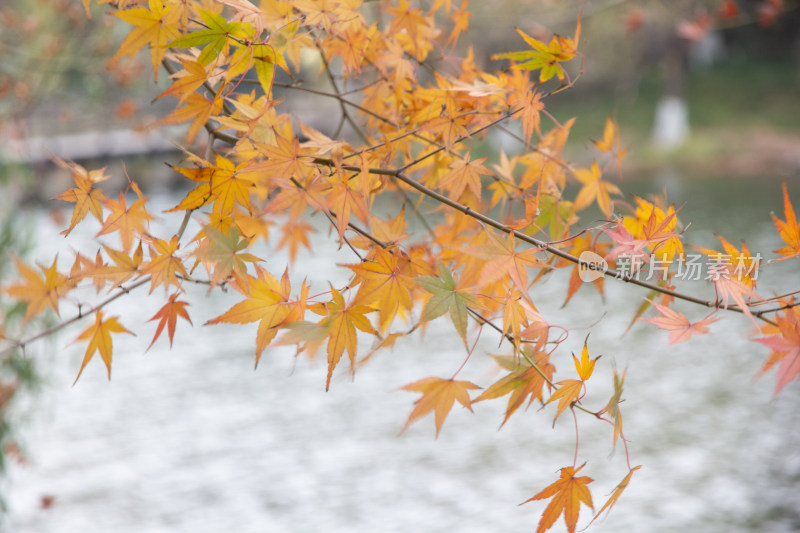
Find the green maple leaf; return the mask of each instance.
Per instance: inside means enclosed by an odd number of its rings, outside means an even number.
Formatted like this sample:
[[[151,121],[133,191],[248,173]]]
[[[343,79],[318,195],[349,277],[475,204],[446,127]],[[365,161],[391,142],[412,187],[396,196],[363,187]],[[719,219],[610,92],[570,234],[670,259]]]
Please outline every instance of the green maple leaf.
[[[204,265],[209,273],[213,272],[211,283],[215,285],[232,276],[238,280],[246,280],[247,269],[246,262],[257,262],[262,260],[249,253],[243,252],[250,244],[250,239],[241,238],[236,227],[232,226],[228,229],[227,234],[211,226],[206,226],[203,230],[207,238],[207,242],[200,246],[194,254]]]
[[[457,331],[466,345],[466,334],[468,307],[481,307],[478,299],[471,293],[459,289],[456,281],[448,268],[440,263],[439,268],[439,277],[433,276],[422,276],[414,279],[417,283],[433,295],[426,304],[422,312],[421,321],[426,322],[434,319],[448,312]]]

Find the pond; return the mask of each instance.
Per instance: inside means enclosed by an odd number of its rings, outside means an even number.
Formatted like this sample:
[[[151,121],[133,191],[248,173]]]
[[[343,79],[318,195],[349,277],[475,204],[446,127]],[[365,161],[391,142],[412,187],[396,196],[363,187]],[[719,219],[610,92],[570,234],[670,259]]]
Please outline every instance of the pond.
[[[435,440],[432,418],[424,418],[399,435],[417,395],[398,389],[425,376],[450,376],[465,357],[458,337],[445,319],[430,325],[423,338],[406,339],[357,370],[353,381],[343,366],[337,368],[330,392],[325,393],[325,360],[295,359],[292,348],[269,348],[254,372],[255,327],[202,326],[238,299],[236,294],[205,295],[203,289],[190,289],[192,327],[178,327],[173,350],[163,338],[145,353],[156,323],[145,324],[162,302],[144,297],[146,290],[115,302],[108,311],[140,335],[114,337],[113,379],[109,382],[98,356],[73,387],[85,346],[71,343],[86,324],[30,349],[45,377],[44,389],[32,399],[22,441],[28,462],[12,465],[7,483],[9,511],[3,523],[9,532],[102,531],[106,533],[215,532],[487,531],[534,532],[545,503],[520,504],[557,479],[559,467],[571,465],[575,439],[572,419],[566,415],[551,428],[553,411],[520,410],[499,430],[506,401],[476,403],[473,413],[456,406]],[[712,333],[668,348],[666,332],[641,323],[622,336],[643,294],[641,289],[607,282],[607,305],[592,288],[583,288],[567,308],[561,309],[567,276],[557,273],[534,288],[533,297],[545,317],[572,330],[556,357],[567,378],[572,377],[569,350],[578,352],[590,325],[592,354],[601,354],[586,403],[602,407],[612,391],[612,367],[627,371],[623,412],[632,465],[643,465],[609,516],[591,525],[595,532],[644,531],[796,531],[800,526],[800,385],[791,383],[773,400],[774,373],[754,381],[769,350],[748,340],[754,327],[746,318],[732,313],[711,326]],[[630,182],[628,189],[668,190],[671,201],[685,205],[680,219],[691,224],[688,241],[713,246],[715,229],[737,245],[740,236],[765,257],[780,245],[768,212],[783,213],[778,180],[689,180],[672,176],[661,182]],[[579,416],[582,472],[596,480],[591,486],[597,510],[627,471],[621,446],[613,453],[607,424]],[[330,264],[354,262],[351,252],[325,240],[325,230],[317,234],[315,257],[302,256],[294,280],[306,273],[315,287],[324,287]],[[92,228],[66,242],[45,211],[24,213],[37,228],[36,258],[82,246],[92,253]],[[475,354],[459,377],[487,386],[499,374],[488,353],[500,353],[497,338],[485,331]],[[759,292],[767,296],[799,285],[797,261],[770,265],[759,279]],[[258,250],[272,272],[280,275],[286,264],[286,254]],[[161,210],[174,205],[176,199],[161,195],[152,199]],[[700,281],[692,291],[713,299],[713,289]],[[695,321],[706,312],[679,305]],[[800,208],[800,188],[790,183],[796,206]],[[582,510],[579,529],[588,524],[588,514]],[[42,506],[42,498],[53,498],[51,506]]]

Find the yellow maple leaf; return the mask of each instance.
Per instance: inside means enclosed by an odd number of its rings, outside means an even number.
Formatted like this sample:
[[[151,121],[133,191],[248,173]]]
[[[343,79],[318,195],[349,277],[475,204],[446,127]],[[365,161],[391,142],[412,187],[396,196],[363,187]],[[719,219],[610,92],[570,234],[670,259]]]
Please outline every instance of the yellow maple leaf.
[[[230,323],[241,324],[259,321],[256,340],[256,366],[258,363],[261,355],[289,314],[290,310],[285,304],[287,300],[283,294],[283,287],[269,272],[256,265],[258,277],[248,276],[247,288],[236,286],[247,298],[231,307],[228,311],[217,317],[208,321],[207,324]]]
[[[169,286],[173,285],[180,288],[181,284],[181,280],[176,276],[180,275],[183,277],[187,275],[185,268],[181,259],[174,255],[179,247],[178,238],[176,234],[169,242],[161,239],[154,239],[153,243],[150,247],[150,261],[142,264],[142,273],[151,275],[151,285],[150,294],[158,285],[165,284],[165,292]]]
[[[42,271],[43,276],[17,258],[15,258],[18,270],[24,279],[25,283],[19,283],[6,287],[5,292],[14,298],[28,303],[24,320],[28,321],[40,313],[46,307],[50,307],[59,316],[58,300],[74,287],[74,283],[56,270],[57,256],[49,268],[39,267]]]
[[[95,323],[80,334],[76,341],[89,339],[89,343],[86,350],[75,384],[86,366],[92,358],[95,352],[99,351],[107,370],[109,380],[111,375],[111,368],[113,345],[111,337],[111,333],[123,333],[134,334],[121,325],[117,319],[119,317],[111,317],[104,321],[102,310],[95,313]]]
[[[417,286],[410,278],[401,271],[396,254],[389,250],[378,249],[372,259],[353,265],[345,265],[357,275],[357,279],[361,284],[355,298],[355,303],[377,307],[379,314],[379,329],[384,332],[391,321],[401,309],[406,311],[412,307],[412,303],[409,291]]]
[[[592,161],[591,169],[577,169],[573,171],[574,175],[583,185],[576,198],[574,205],[576,211],[579,211],[589,206],[592,202],[596,200],[598,206],[606,217],[611,217],[611,205],[610,194],[621,195],[621,191],[616,185],[602,180],[602,173],[596,161]]]
[[[146,44],[150,44],[151,63],[154,74],[154,79],[157,80],[160,64],[167,50],[167,44],[180,36],[179,25],[180,13],[174,4],[165,3],[161,0],[149,0],[148,8],[140,7],[114,12],[113,14],[122,20],[136,26],[125,39],[117,52],[111,60],[111,64],[126,56],[134,56]]]
[[[376,333],[369,321],[364,315],[374,311],[370,306],[346,304],[343,297],[335,288],[331,288],[332,301],[327,304],[328,317],[322,321],[322,325],[327,329],[329,337],[327,346],[328,362],[328,369],[326,385],[326,392],[329,388],[332,374],[344,351],[347,350],[350,361],[351,373],[354,369],[357,344],[356,328],[366,333]]]

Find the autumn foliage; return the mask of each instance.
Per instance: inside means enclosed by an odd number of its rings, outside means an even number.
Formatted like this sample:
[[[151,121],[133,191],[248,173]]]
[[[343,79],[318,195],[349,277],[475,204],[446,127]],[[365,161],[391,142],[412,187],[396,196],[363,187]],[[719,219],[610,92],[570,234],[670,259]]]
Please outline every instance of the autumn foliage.
[[[324,354],[328,366],[319,379],[329,389],[334,375],[390,348],[435,320],[449,322],[463,342],[465,361],[455,363],[452,376],[425,376],[401,388],[418,395],[404,428],[432,413],[437,436],[456,402],[470,410],[478,403],[497,399],[506,406],[503,422],[535,403],[543,409],[528,416],[585,418],[608,424],[611,447],[622,444],[628,456],[620,409],[625,375],[615,371],[613,383],[595,383],[591,336],[578,343],[537,309],[536,283],[557,268],[572,271],[565,304],[580,290],[583,275],[594,274],[593,289],[603,293],[605,283],[626,283],[648,289],[637,316],[669,332],[670,345],[710,331],[708,325],[723,318],[758,324],[753,341],[771,350],[762,372],[777,371],[776,393],[800,376],[800,315],[794,295],[765,298],[757,293],[755,273],[775,260],[798,261],[800,228],[785,184],[782,192],[783,214],[772,216],[784,246],[760,262],[743,243],[739,248],[720,237],[721,250],[695,249],[685,242],[678,210],[663,198],[625,200],[616,178],[624,155],[615,121],[608,121],[591,163],[579,166],[562,158],[573,120],[560,121],[547,111],[547,100],[576,83],[582,70],[580,13],[570,35],[540,40],[519,29],[518,50],[496,55],[486,71],[477,64],[470,47],[456,60],[454,47],[469,32],[468,0],[369,2],[358,0],[202,0],[83,1],[88,13],[102,3],[130,32],[109,62],[119,65],[140,53],[149,54],[153,79],[168,77],[171,85],[153,98],[171,99],[176,107],[159,122],[186,125],[185,158],[171,167],[187,184],[185,195],[168,211],[183,214],[183,223],[160,236],[149,224],[157,216],[132,175],[127,189],[113,196],[104,191],[105,172],[58,160],[73,176],[74,186],[56,198],[74,209],[64,236],[92,217],[102,225],[96,236],[99,250],[55,258],[48,267],[17,262],[20,280],[2,288],[5,296],[27,304],[26,322],[49,309],[62,319],[56,326],[25,338],[6,339],[12,351],[84,317],[90,325],[73,341],[87,347],[77,378],[98,351],[110,378],[114,337],[130,333],[125,316],[107,316],[103,307],[142,286],[163,305],[141,331],[155,331],[150,344],[172,342],[177,328],[192,327],[192,306],[184,289],[191,283],[239,292],[239,301],[207,322],[201,334],[255,322],[254,364],[276,345],[293,345],[301,355]],[[325,219],[331,239],[351,251],[351,262],[334,266],[346,274],[347,284],[311,287],[306,280],[293,278],[291,266],[267,262],[250,251],[253,243],[270,239],[294,261],[300,249],[310,249],[311,216]],[[548,500],[537,531],[549,529],[562,514],[569,531],[575,531],[580,514],[594,510],[589,478],[578,461],[577,435],[575,452],[556,480],[527,501]],[[504,337],[503,354],[494,356],[502,371],[494,382],[478,383],[457,379],[482,331]],[[335,127],[323,133],[284,111],[284,100],[297,96],[333,101],[340,108]],[[718,275],[706,281],[707,297],[677,292],[674,283],[692,249],[714,260]],[[518,152],[481,153],[487,133],[498,128],[517,139]],[[674,306],[679,300],[706,308],[707,316],[693,323]],[[82,285],[93,287],[98,299],[75,308],[70,292]],[[612,508],[638,467],[629,466],[600,513]],[[610,392],[606,405],[587,405],[583,400],[589,387]],[[606,220],[584,223],[583,211],[598,208]],[[586,252],[605,260],[601,269],[583,259]],[[200,222],[200,232],[188,233],[190,218]],[[723,2],[721,16],[731,17],[731,2]]]

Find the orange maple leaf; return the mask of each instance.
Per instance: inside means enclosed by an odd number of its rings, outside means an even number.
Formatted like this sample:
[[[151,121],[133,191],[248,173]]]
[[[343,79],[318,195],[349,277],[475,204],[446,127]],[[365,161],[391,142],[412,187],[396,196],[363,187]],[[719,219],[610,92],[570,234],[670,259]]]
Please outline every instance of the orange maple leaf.
[[[575,477],[575,474],[583,468],[585,464],[577,468],[571,467],[561,468],[560,479],[523,503],[549,498],[553,498],[546,508],[537,527],[537,533],[542,533],[553,526],[559,516],[563,513],[565,522],[569,533],[574,533],[579,515],[579,509],[582,502],[594,510],[591,495],[587,485],[594,480],[587,476]]]
[[[474,247],[467,251],[471,254],[488,260],[481,271],[481,276],[478,283],[481,287],[498,280],[505,275],[509,276],[523,295],[527,294],[528,284],[527,268],[552,268],[534,255],[540,251],[532,247],[517,253],[514,233],[508,233],[504,241],[491,230],[487,230],[486,234],[490,244],[478,247]]]
[[[146,210],[147,198],[143,196],[141,191],[134,181],[130,183],[138,198],[129,208],[124,194],[121,190],[118,201],[106,200],[105,205],[111,211],[105,221],[97,236],[119,231],[123,246],[123,252],[129,252],[136,234],[142,234],[146,232],[148,222],[155,218]]]
[[[691,323],[686,316],[679,312],[671,309],[665,305],[661,305],[648,299],[651,305],[655,307],[662,316],[653,318],[643,318],[642,320],[649,322],[665,330],[671,331],[669,338],[670,345],[688,340],[694,334],[704,334],[709,332],[707,325],[719,320],[719,318],[709,316],[695,323]]]
[[[331,180],[332,189],[327,198],[327,205],[329,209],[333,210],[336,216],[336,225],[340,241],[343,237],[344,233],[347,228],[352,213],[356,215],[362,222],[367,223],[369,218],[369,209],[365,200],[365,195],[359,190],[357,185],[342,173],[337,173]]]
[[[278,251],[288,246],[289,252],[289,262],[294,263],[298,251],[301,244],[308,250],[312,250],[308,235],[311,232],[315,231],[313,226],[307,222],[303,221],[294,221],[290,220],[281,226],[282,236],[277,246]]]
[[[146,350],[149,350],[161,334],[166,324],[167,325],[170,344],[170,348],[172,347],[173,339],[176,327],[178,315],[192,324],[192,322],[185,307],[189,305],[187,302],[175,300],[181,294],[177,292],[170,296],[169,300],[149,321],[160,319],[154,336],[151,343]]]
[[[774,395],[778,394],[784,386],[794,379],[800,379],[800,308],[794,307],[785,311],[785,313],[776,317],[778,327],[772,326],[766,326],[772,331],[768,336],[755,339],[757,341],[773,350],[759,375],[763,374],[775,365],[779,364]]]
[[[800,227],[790,200],[785,182],[783,182],[782,187],[783,192],[785,221],[780,220],[773,214],[771,215],[775,225],[782,239],[788,245],[775,251],[775,253],[785,256],[774,261],[780,261],[794,257],[800,256]]]
[[[539,350],[534,357],[532,348],[527,345],[522,348],[527,358],[513,357],[495,357],[499,364],[511,372],[498,380],[471,402],[473,403],[509,395],[506,412],[500,427],[505,424],[513,413],[528,400],[526,408],[536,399],[542,400],[543,389],[546,382],[542,374],[550,380],[556,368],[549,362],[548,353]],[[536,363],[535,367],[528,362],[529,358]]]
[[[554,424],[557,419],[567,407],[571,407],[574,403],[578,401],[584,388],[584,380],[567,379],[557,383],[558,389],[553,393],[545,404],[546,405],[556,400],[559,400],[556,415],[554,419]]]
[[[104,321],[102,311],[97,311],[95,315],[96,319],[95,323],[80,334],[76,341],[89,339],[89,343],[86,351],[77,377],[73,385],[77,382],[83,370],[91,359],[96,351],[99,351],[107,370],[109,380],[111,375],[111,368],[113,345],[111,337],[111,333],[123,333],[134,334],[121,325],[117,319],[119,317],[111,317]]]
[[[607,255],[609,251],[609,245],[606,243],[597,242],[590,232],[585,235],[579,236],[571,240],[572,248],[569,253],[576,257],[580,257],[585,252],[591,252],[603,257]],[[582,272],[585,272],[585,267],[580,264],[575,264],[572,268],[566,297],[562,307],[565,307],[580,288],[584,285],[584,281],[581,277]],[[591,282],[604,300],[604,276],[599,276]],[[574,264],[567,260],[560,260],[557,264],[558,267]]]
[[[335,288],[331,287],[332,301],[327,304],[328,316],[321,324],[328,330],[329,340],[327,345],[328,361],[328,369],[326,385],[326,392],[329,388],[333,372],[346,348],[350,361],[351,372],[354,372],[357,343],[356,328],[366,333],[376,333],[369,321],[364,315],[374,311],[370,306],[346,304],[343,297]]]
[[[209,74],[201,63],[187,59],[179,58],[184,70],[179,71],[170,76],[175,79],[171,85],[154,99],[154,101],[169,95],[175,96],[179,99],[179,103],[183,103],[193,92],[207,81]]]
[[[446,379],[435,377],[428,377],[402,387],[403,390],[422,393],[422,397],[416,400],[414,408],[401,432],[405,431],[415,420],[422,417],[431,411],[435,409],[435,422],[437,438],[443,424],[456,400],[463,406],[472,411],[468,390],[473,389],[479,389],[480,387],[468,381],[456,381],[452,379]]]
[[[69,170],[72,174],[76,187],[68,190],[55,197],[59,200],[75,203],[74,210],[69,227],[62,232],[66,237],[76,225],[90,212],[98,221],[102,222],[103,203],[107,200],[102,190],[94,186],[110,177],[104,174],[105,169],[86,171],[85,168],[72,162],[68,162],[56,157],[54,161],[60,166]]]
[[[453,199],[458,200],[462,195],[465,189],[469,189],[476,199],[481,199],[481,184],[480,175],[492,175],[492,171],[480,163],[487,159],[486,157],[471,161],[469,152],[463,159],[458,159],[450,164],[451,171],[443,177],[439,184],[442,186],[450,186],[450,192]]]
[[[187,134],[186,143],[192,143],[201,129],[207,125],[211,117],[219,114],[223,108],[223,104],[218,92],[211,100],[198,93],[193,92],[187,95],[179,101],[181,105],[158,122],[160,124],[176,124],[186,122],[192,120]]]
[[[7,294],[18,300],[27,302],[27,308],[23,320],[28,321],[40,313],[46,307],[50,307],[59,317],[58,304],[59,299],[75,286],[65,275],[59,273],[56,268],[57,256],[50,267],[46,269],[40,266],[43,276],[17,258],[15,258],[18,270],[26,282],[10,285],[4,289]]]
[[[268,177],[276,177],[287,182],[292,177],[301,182],[305,181],[306,175],[313,166],[311,157],[302,155],[299,141],[295,136],[291,141],[281,136],[276,137],[277,145],[271,145],[259,143],[255,143],[256,149],[267,157],[267,161],[252,163],[247,170],[267,173]]]

